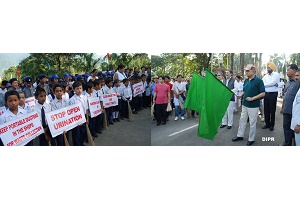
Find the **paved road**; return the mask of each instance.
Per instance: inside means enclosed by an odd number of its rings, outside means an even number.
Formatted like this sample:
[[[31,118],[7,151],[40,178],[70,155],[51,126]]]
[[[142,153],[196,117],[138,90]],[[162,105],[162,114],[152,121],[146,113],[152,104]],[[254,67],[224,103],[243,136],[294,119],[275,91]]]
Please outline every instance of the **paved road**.
[[[189,118],[184,120],[178,119],[178,121],[174,121],[174,113],[169,117],[170,121],[164,126],[156,126],[156,122],[154,121],[151,122],[151,145],[156,146],[183,146],[181,145],[190,146],[198,146],[196,145],[209,146],[213,145],[220,146],[228,145],[233,146],[246,146],[249,134],[249,123],[247,126],[245,133],[244,140],[242,141],[232,142],[231,139],[236,136],[237,132],[240,115],[240,111],[239,113],[234,114],[234,121],[232,129],[228,130],[227,128],[219,129],[219,130],[213,141],[201,138],[197,136],[198,123],[198,119],[193,118]],[[280,110],[282,103],[282,99],[278,99],[277,106],[276,115],[276,119],[274,131],[270,131],[269,129],[261,129],[265,124],[258,117],[256,137],[254,145],[259,146],[277,146],[283,142],[284,138],[282,125],[283,121],[282,115],[280,114]],[[274,141],[270,141],[268,142],[262,141],[263,137],[274,137]]]
[[[150,133],[151,135],[150,122],[150,107],[141,111],[134,115],[134,121],[130,122],[126,119],[122,120],[121,121],[109,126],[106,131],[104,129],[102,134],[98,134],[99,136],[95,140],[95,145],[100,146],[142,146],[140,145],[147,146],[151,146],[151,138]],[[34,140],[34,145],[38,145],[38,140]],[[70,140],[71,140],[71,132],[70,134]],[[70,141],[70,145],[72,142]]]

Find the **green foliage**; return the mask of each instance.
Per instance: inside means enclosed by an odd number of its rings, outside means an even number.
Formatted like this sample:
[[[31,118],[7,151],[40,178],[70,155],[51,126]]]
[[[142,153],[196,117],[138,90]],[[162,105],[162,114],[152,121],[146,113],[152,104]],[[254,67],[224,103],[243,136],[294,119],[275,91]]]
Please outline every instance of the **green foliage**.
[[[25,58],[18,62],[14,64],[15,68],[20,70],[22,79],[25,76],[30,76],[34,78],[41,74],[51,75],[53,74],[57,74],[62,77],[65,72],[69,72],[73,74],[85,72],[91,72],[94,68],[105,71],[110,70],[115,70],[119,64],[123,64],[127,67],[134,68],[132,67],[150,66],[151,61],[147,53],[142,53],[120,53],[122,54],[112,53],[111,55],[111,59],[107,61],[107,56],[102,57],[98,57],[93,53],[30,53],[28,57],[28,53]],[[10,74],[12,69],[9,70],[11,71],[7,71],[5,77],[9,76],[10,79]]]
[[[10,80],[12,78],[18,78],[17,75],[17,68],[16,66],[12,66],[10,67],[6,70],[4,70],[4,75],[3,75],[5,80]]]

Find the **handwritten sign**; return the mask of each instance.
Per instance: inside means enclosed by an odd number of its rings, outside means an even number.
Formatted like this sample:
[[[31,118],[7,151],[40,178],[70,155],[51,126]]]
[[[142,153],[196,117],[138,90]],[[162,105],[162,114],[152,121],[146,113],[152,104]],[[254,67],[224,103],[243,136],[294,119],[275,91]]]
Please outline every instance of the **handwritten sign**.
[[[31,98],[26,98],[24,102],[26,103],[24,104],[28,104],[30,107],[31,108],[33,109],[35,106],[35,97],[29,97]]]
[[[22,117],[6,123],[0,125],[0,136],[2,141],[5,146],[23,146],[25,145],[36,137],[45,132],[44,131],[44,130],[37,112],[33,112]]]
[[[104,94],[103,97],[103,102],[104,108],[107,108],[118,105],[118,100],[117,93],[112,93],[114,94]]]
[[[134,89],[133,93],[134,98],[135,97],[140,94],[144,92],[144,87],[142,82],[138,82],[140,83],[137,83],[133,85],[133,91]]]
[[[99,97],[94,97],[96,98],[88,98],[89,108],[91,116],[91,118],[95,117],[101,114],[102,113],[102,109],[100,103]]]
[[[86,122],[85,113],[81,105],[81,103],[76,103],[78,104],[71,105],[45,114],[48,124],[48,126],[53,137],[55,137],[61,134],[65,131],[71,130],[72,129],[81,124]]]
[[[3,107],[0,107],[0,116],[3,115],[6,109],[4,105]]]

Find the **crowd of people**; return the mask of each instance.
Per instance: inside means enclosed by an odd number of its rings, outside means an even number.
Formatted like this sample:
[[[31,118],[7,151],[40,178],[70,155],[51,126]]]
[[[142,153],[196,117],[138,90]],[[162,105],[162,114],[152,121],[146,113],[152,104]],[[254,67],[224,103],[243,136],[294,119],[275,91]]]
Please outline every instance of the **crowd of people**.
[[[37,112],[45,133],[38,136],[39,140],[38,144],[41,146],[49,145],[49,141],[52,145],[65,146],[64,135],[69,139],[69,132],[72,131],[72,139],[73,145],[80,146],[85,145],[84,142],[88,142],[87,135],[88,127],[94,140],[101,134],[104,128],[115,124],[129,118],[129,109],[135,114],[144,109],[151,106],[150,88],[151,74],[151,68],[142,66],[141,71],[136,67],[133,71],[120,63],[116,71],[99,71],[95,68],[90,72],[79,74],[64,73],[63,78],[59,77],[57,74],[49,76],[41,73],[35,80],[29,76],[25,76],[21,82],[16,78],[12,78],[8,81],[4,80],[1,82],[0,95],[0,107],[5,107],[5,111],[0,117],[0,125],[33,112]],[[60,135],[52,138],[45,115],[51,111],[57,110],[76,103],[80,103],[85,113],[86,124],[79,125],[68,132],[64,132]],[[88,98],[99,98],[102,111],[100,115],[92,118],[89,109]],[[117,93],[118,104],[114,106],[104,108],[103,101],[103,95]],[[139,83],[142,82],[142,92],[135,96],[134,95],[133,85]],[[25,103],[25,99],[35,97],[35,105],[33,108]],[[27,145],[34,145],[32,139]]]
[[[295,138],[295,145],[300,145],[300,94],[299,90],[300,84],[300,70],[296,64],[290,64],[287,69],[288,82],[285,85],[284,80],[276,70],[276,65],[272,62],[267,62],[267,71],[261,78],[257,76],[256,67],[249,63],[244,69],[247,78],[243,79],[242,75],[233,76],[233,70],[219,71],[215,76],[234,93],[230,101],[221,123],[220,128],[232,129],[234,114],[240,106],[242,108],[237,136],[231,140],[235,142],[243,139],[247,123],[251,125],[247,145],[252,145],[255,141],[257,119],[260,115],[261,121],[266,124],[261,129],[267,129],[274,131],[276,116],[275,117],[278,98],[282,98],[283,102],[280,112],[283,116],[283,125],[284,135],[281,137],[285,140],[279,146],[288,146],[292,145],[293,138]],[[174,121],[178,121],[179,114],[182,121],[187,111],[188,116],[195,117],[195,112],[183,107],[189,89],[191,78],[185,79],[179,74],[174,82],[169,76],[154,76],[153,81],[151,85],[151,89],[153,97],[153,103],[155,106],[154,119],[158,125],[165,125],[169,119],[170,112],[165,111],[169,103],[175,111]]]

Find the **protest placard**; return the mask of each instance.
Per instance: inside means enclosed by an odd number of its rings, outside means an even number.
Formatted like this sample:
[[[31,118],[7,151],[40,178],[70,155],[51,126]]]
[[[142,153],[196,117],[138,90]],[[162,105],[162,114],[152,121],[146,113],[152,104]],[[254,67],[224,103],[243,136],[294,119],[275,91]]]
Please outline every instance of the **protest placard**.
[[[95,117],[101,114],[102,113],[102,109],[100,103],[100,101],[98,97],[94,97],[96,98],[88,98],[89,108],[91,116],[91,118]]]
[[[35,106],[35,97],[28,97],[30,98],[26,98],[24,102],[26,103],[24,104],[27,104],[31,107],[29,108],[34,108]]]
[[[142,82],[140,82],[133,85],[133,91],[134,89],[133,93],[133,97],[135,97],[140,94],[144,92],[144,87]]]
[[[5,146],[21,146],[25,145],[32,140],[44,132],[40,119],[37,112],[33,112],[22,117],[6,123],[0,125],[0,136],[2,141]]]
[[[0,117],[3,113],[4,115],[5,110],[6,110],[5,106],[1,107],[0,108]]]
[[[70,130],[81,124],[86,122],[85,113],[81,105],[81,103],[76,103],[78,104],[71,105],[67,107],[66,107],[46,113],[46,117],[48,124],[52,137],[55,137],[61,134],[65,131],[66,131]]]
[[[118,100],[117,93],[112,93],[114,94],[104,94],[103,97],[103,102],[104,108],[108,108],[109,107],[118,105]]]

